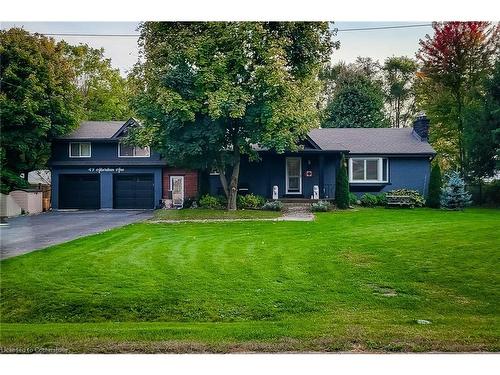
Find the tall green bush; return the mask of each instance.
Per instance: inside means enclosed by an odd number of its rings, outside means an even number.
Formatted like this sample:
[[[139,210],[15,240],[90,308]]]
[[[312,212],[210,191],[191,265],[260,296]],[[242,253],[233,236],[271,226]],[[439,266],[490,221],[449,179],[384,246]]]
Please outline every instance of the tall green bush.
[[[336,206],[340,209],[347,209],[349,206],[349,183],[347,173],[346,162],[344,156],[342,156],[337,174],[336,181],[335,198]]]
[[[438,208],[440,207],[441,188],[442,182],[441,170],[438,163],[436,161],[433,165],[431,170],[427,200],[427,207]]]

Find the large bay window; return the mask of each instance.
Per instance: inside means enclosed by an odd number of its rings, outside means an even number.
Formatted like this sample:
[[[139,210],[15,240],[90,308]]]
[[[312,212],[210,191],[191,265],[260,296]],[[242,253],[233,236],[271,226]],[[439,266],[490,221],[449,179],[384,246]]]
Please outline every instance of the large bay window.
[[[380,183],[388,182],[388,161],[386,158],[368,157],[362,157],[358,158],[349,158],[349,182],[354,183],[371,183],[375,182]]]
[[[150,155],[150,148],[148,147],[141,148],[141,147],[132,146],[120,143],[118,147],[118,156],[121,157],[149,157]]]

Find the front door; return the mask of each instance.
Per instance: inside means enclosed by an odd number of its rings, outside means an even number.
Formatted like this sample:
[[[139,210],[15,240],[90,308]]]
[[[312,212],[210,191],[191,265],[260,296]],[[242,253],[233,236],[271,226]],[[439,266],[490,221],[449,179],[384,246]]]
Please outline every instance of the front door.
[[[286,157],[286,194],[302,194],[302,176],[301,157]]]
[[[174,206],[182,206],[184,201],[184,176],[170,176],[170,186],[172,193],[172,202]]]

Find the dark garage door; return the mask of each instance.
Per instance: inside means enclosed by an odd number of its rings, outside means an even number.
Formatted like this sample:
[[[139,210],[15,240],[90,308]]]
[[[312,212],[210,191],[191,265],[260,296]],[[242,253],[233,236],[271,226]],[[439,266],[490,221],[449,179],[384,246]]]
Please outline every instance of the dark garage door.
[[[100,209],[100,175],[78,174],[64,174],[59,176],[59,208],[64,209]]]
[[[153,174],[137,174],[133,175],[114,175],[114,208],[119,209],[150,209],[154,208],[154,195]]]

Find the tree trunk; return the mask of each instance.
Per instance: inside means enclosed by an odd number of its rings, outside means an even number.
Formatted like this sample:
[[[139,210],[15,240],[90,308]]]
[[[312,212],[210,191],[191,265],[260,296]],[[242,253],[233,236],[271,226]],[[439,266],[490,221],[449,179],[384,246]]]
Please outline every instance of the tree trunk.
[[[400,128],[400,100],[398,97],[396,104],[396,128]]]
[[[237,210],[237,197],[238,185],[240,165],[240,153],[238,148],[236,147],[234,154],[234,159],[232,173],[229,186],[227,200],[227,210]]]
[[[227,210],[237,210],[237,194],[239,177],[240,165],[240,160],[241,156],[238,148],[236,146],[233,156],[233,162],[231,176],[229,182],[229,184],[226,175],[225,170],[221,167],[219,171],[219,175],[220,181],[227,199]]]

